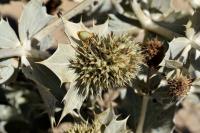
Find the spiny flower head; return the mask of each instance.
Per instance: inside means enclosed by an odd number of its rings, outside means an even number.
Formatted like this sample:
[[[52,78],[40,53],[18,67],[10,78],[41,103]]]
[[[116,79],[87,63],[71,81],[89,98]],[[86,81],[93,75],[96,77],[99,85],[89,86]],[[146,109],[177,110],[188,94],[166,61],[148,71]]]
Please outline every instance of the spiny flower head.
[[[90,124],[86,122],[87,123],[84,123],[74,124],[73,127],[69,128],[66,132],[67,133],[112,133],[110,132],[117,133],[128,133],[131,131],[129,130],[128,130],[126,126],[128,117],[125,119],[121,120],[117,120],[118,118],[114,112],[112,108],[108,108],[108,109],[99,114],[95,114],[94,121]]]
[[[78,124],[74,124],[72,128],[68,129],[65,133],[101,133],[101,126],[102,126],[100,122],[96,121],[95,120],[93,124],[85,123]]]
[[[166,80],[168,81],[169,89],[169,95],[173,98],[179,98],[183,97],[187,95],[190,89],[191,84],[192,80],[188,77],[183,75],[180,75],[175,77],[171,79]]]
[[[78,76],[76,79],[76,86],[81,89],[80,92],[84,94],[88,92],[88,91],[93,94],[98,94],[104,89],[108,89],[116,87],[120,87],[124,86],[128,83],[133,79],[134,79],[136,75],[140,69],[140,66],[143,62],[143,57],[140,46],[133,41],[131,37],[127,35],[117,36],[109,34],[105,37],[101,36],[100,38],[97,34],[86,32],[87,31],[82,31],[77,33],[82,42],[76,47],[74,47],[77,54],[75,59],[70,61],[70,68],[73,69]]]
[[[161,41],[160,41],[156,38],[152,39],[145,41],[142,45],[141,43],[142,47],[142,50],[145,57],[145,62],[148,64],[146,65],[152,66],[156,66],[161,62],[163,57],[164,57],[164,46]]]

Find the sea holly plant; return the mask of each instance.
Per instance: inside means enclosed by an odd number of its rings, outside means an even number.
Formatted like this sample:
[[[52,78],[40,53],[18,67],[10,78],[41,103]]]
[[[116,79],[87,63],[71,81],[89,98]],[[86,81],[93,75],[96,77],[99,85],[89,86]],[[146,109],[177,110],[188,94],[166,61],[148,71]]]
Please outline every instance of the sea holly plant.
[[[186,63],[187,59],[189,58],[189,54],[192,49],[197,50],[197,55],[196,55],[197,57],[195,58],[198,58],[199,44],[200,44],[199,40],[200,36],[199,38],[199,33],[195,33],[195,29],[191,27],[193,22],[189,21],[186,26],[186,37],[182,37],[174,38],[169,44],[169,49],[167,53],[166,52],[166,57],[169,59],[175,59],[180,61],[181,62]],[[175,53],[174,51],[175,49]]]
[[[49,56],[48,52],[44,51],[50,46],[52,41],[49,37],[45,37],[44,39],[40,40],[36,40],[33,36],[44,27],[52,20],[53,16],[47,14],[46,12],[46,8],[42,6],[42,1],[38,0],[33,0],[28,3],[28,4],[24,6],[24,9],[18,22],[18,33],[15,33],[15,32],[11,27],[8,21],[1,18],[0,23],[0,57],[1,59],[0,64],[0,83],[8,83],[8,81],[12,82],[13,78],[11,77],[18,75],[16,70],[18,69],[19,70],[23,67],[30,67],[31,63],[30,64],[29,59],[37,61],[38,60],[44,59],[48,57]],[[53,99],[50,94],[45,94],[42,92],[42,88],[41,87],[40,93],[50,97],[47,98],[43,100],[45,101],[49,98]],[[48,106],[47,103],[46,106]]]
[[[68,113],[73,113],[73,109],[80,109],[81,105],[88,95],[101,96],[102,91],[118,87],[123,87],[134,79],[139,70],[142,63],[143,57],[140,46],[133,41],[130,36],[126,35],[118,36],[111,32],[108,26],[108,21],[101,25],[95,25],[90,29],[86,28],[81,22],[76,24],[68,21],[64,20],[64,24],[66,29],[66,34],[70,37],[71,44],[64,46],[64,44],[60,44],[58,50],[48,59],[40,63],[45,65],[55,72],[61,80],[66,78],[65,82],[71,82],[70,88],[68,92],[64,98],[64,102],[65,106],[60,120]],[[59,70],[63,70],[67,71],[64,73],[72,76],[65,78],[65,75]],[[61,60],[57,58],[66,58],[66,60]],[[64,53],[61,56],[61,52],[66,52]],[[54,66],[58,66],[55,68]]]
[[[199,103],[199,74],[200,68],[199,63],[200,59],[199,54],[199,20],[198,1],[180,0],[157,0],[153,1],[141,0],[102,0],[96,1],[86,0],[81,2],[73,9],[68,12],[59,12],[58,17],[54,17],[46,13],[46,9],[42,4],[42,0],[32,0],[25,5],[18,23],[18,33],[14,31],[6,18],[1,18],[0,23],[0,82],[1,84],[0,103],[5,104],[0,107],[8,112],[5,117],[0,115],[8,129],[13,129],[9,124],[16,120],[27,124],[27,119],[33,129],[38,126],[31,125],[43,120],[38,119],[45,113],[50,118],[44,122],[54,132],[61,128],[60,132],[75,133],[73,132],[88,133],[108,133],[112,132],[117,133],[131,132],[142,133],[167,133],[177,131],[180,127],[177,128],[177,113],[182,106],[186,107],[185,101],[192,101],[194,104]],[[55,29],[63,26],[66,36],[69,41],[65,43],[58,42],[57,48],[51,47],[54,42],[55,45],[54,36],[49,37]],[[82,19],[79,23],[75,23],[78,17],[78,13],[82,14]],[[62,127],[64,123],[71,123],[72,126]],[[41,130],[32,129],[31,132],[40,132]],[[189,127],[189,131],[196,128]],[[90,19],[95,15],[94,20]],[[22,106],[26,103],[26,107]],[[53,49],[53,52],[48,49]]]
[[[33,0],[30,2],[25,6],[19,21],[18,29],[19,31],[18,36],[15,32],[10,26],[8,21],[1,18],[0,23],[0,32],[1,30],[0,37],[0,46],[1,50],[0,51],[0,58],[3,59],[9,59],[15,57],[20,57],[20,62],[19,67],[23,65],[27,66],[30,65],[28,60],[26,59],[30,57],[34,59],[46,58],[48,55],[48,53],[44,51],[40,51],[39,49],[36,49],[37,45],[38,45],[42,44],[37,41],[34,44],[34,40],[33,36],[47,24],[53,17],[47,14],[46,11],[45,7],[42,6],[42,2],[39,0]],[[14,67],[15,69],[17,65],[11,63],[11,64],[2,65],[1,69],[4,71],[5,67],[8,68],[9,73],[8,74],[12,72]],[[1,83],[5,82],[9,78],[4,78],[2,75],[1,78],[2,76]],[[48,39],[50,38],[46,38],[44,39]],[[10,74],[11,78],[12,74]],[[19,34],[19,39],[18,37]],[[40,41],[43,42],[45,41]]]
[[[121,120],[117,120],[118,117],[114,112],[112,108],[109,108],[103,112],[99,114],[96,114],[94,120],[92,124],[88,123],[84,123],[76,124],[68,130],[66,131],[67,133],[82,132],[84,133],[89,132],[94,133],[92,132],[99,133],[103,133],[101,132],[108,133],[113,132],[126,133],[131,132],[126,127],[126,125],[127,119]]]

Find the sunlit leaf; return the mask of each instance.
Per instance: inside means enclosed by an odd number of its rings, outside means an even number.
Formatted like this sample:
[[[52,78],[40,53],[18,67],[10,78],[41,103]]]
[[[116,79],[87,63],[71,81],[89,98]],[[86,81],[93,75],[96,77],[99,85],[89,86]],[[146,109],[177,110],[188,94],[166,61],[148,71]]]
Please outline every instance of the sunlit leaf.
[[[67,82],[71,82],[74,81],[75,77],[74,71],[68,68],[69,62],[70,59],[74,58],[75,54],[75,52],[71,45],[63,44],[58,44],[58,47],[55,53],[50,57],[48,59],[41,62],[39,62],[39,63],[44,65],[54,72],[58,77],[61,81],[61,83]]]
[[[119,133],[125,133],[127,131],[126,127],[127,119],[129,118],[127,118],[123,120],[116,120],[116,118],[114,118],[108,125],[105,129],[104,133],[112,133],[110,132]]]
[[[18,60],[13,58],[5,60],[4,60],[0,62],[0,84],[10,81],[8,80],[11,79],[15,71],[15,70],[18,66]]]
[[[72,45],[76,46],[75,41],[73,44],[73,40],[72,37],[78,40],[79,40],[78,34],[77,33],[81,31],[85,31],[90,32],[88,28],[86,27],[85,26],[82,22],[76,23],[71,22],[64,19],[63,21],[64,23],[65,28],[65,32],[69,38],[71,42]]]
[[[0,65],[0,84],[4,83],[5,82],[10,79],[10,78],[14,73],[14,68],[12,66],[8,66]]]
[[[182,37],[178,37],[180,38],[176,38],[172,40],[169,44],[169,49],[172,60],[173,59],[179,55],[184,49],[187,45],[190,45],[190,40],[186,38]]]
[[[19,34],[21,42],[25,42],[33,37],[33,35],[43,28],[52,18],[53,17],[49,15],[46,13],[46,9],[43,5],[42,7],[42,1],[40,0],[32,0],[25,6],[19,21]],[[23,45],[25,45],[24,43]]]
[[[74,85],[71,85],[67,93],[64,97],[63,100],[64,104],[64,108],[61,115],[59,122],[60,124],[60,122],[66,115],[70,113],[72,114],[76,113],[74,111],[74,109],[76,109],[78,110],[78,113],[80,109],[86,97],[86,96],[81,95],[83,94],[79,94],[78,89],[75,88]]]
[[[6,21],[1,18],[0,23],[0,48],[15,48],[21,45],[20,44],[20,43],[14,31],[10,26],[8,22],[9,21]]]
[[[113,108],[108,108],[107,110],[99,114],[97,114],[96,119],[98,119],[102,124],[106,124],[110,123],[113,118],[116,117],[114,113],[114,112]]]

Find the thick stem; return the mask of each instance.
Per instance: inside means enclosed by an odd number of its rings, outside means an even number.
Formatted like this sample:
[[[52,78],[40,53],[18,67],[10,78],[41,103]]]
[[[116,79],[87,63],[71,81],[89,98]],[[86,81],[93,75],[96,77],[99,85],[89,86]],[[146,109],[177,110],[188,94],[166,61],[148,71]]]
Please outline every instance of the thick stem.
[[[147,95],[143,96],[142,103],[142,107],[140,113],[139,121],[136,129],[136,133],[143,133],[143,128],[145,120],[147,108],[149,99],[149,96],[145,96]]]
[[[151,18],[147,17],[142,10],[139,4],[138,2],[137,4],[137,0],[133,0],[132,4],[132,8],[136,16],[144,28],[148,30],[163,36],[171,40],[172,39],[175,37],[180,36],[181,36],[181,35],[172,31],[157,24],[152,21]]]
[[[34,39],[35,38],[38,40],[40,40],[46,36],[50,33],[51,33],[56,29],[58,29],[62,27],[63,26],[62,21],[61,19],[57,18],[53,21],[53,22],[48,25],[40,31],[34,35]],[[73,8],[69,11],[68,11],[62,15],[64,17],[62,18],[69,19],[76,15],[82,11],[87,7],[93,3],[93,0],[85,0],[79,4],[75,7]]]
[[[0,49],[0,59],[15,57],[27,56],[28,57],[39,59],[47,59],[45,58],[49,57],[49,53],[45,51],[34,50],[34,49],[30,51],[25,50],[23,47],[17,47],[19,48],[14,48]]]
[[[0,49],[0,59],[5,58],[14,57],[18,57],[23,55],[24,54],[24,50],[20,47],[18,48],[14,48]]]

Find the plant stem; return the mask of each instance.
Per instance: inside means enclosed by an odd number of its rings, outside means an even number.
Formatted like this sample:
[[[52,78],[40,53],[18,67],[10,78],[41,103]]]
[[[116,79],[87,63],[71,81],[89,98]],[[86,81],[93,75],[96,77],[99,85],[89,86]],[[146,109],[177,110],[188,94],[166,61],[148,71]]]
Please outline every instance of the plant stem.
[[[23,55],[24,54],[24,50],[20,47],[18,48],[14,48],[0,49],[0,59],[5,58],[14,57],[18,57]]]
[[[51,23],[45,27],[33,36],[35,37],[33,38],[37,38],[35,39],[40,40],[46,36],[50,33],[51,33],[56,29],[58,29],[62,27],[63,26],[62,21],[62,20],[58,18],[54,18],[56,19]],[[93,3],[93,0],[85,0],[73,8],[69,11],[68,11],[62,15],[64,17],[62,18],[69,19],[76,15],[82,11],[87,7]]]
[[[28,56],[27,57],[29,56],[33,58],[40,59],[47,59],[45,58],[49,57],[49,53],[45,51],[41,51],[32,49],[31,51],[27,51],[24,49],[22,48],[24,47],[17,47],[19,48],[14,48],[0,49],[0,59],[14,57]]]
[[[147,108],[149,99],[149,96],[144,95],[142,101],[142,107],[140,113],[139,121],[136,129],[136,133],[143,133],[143,128],[145,120]]]

